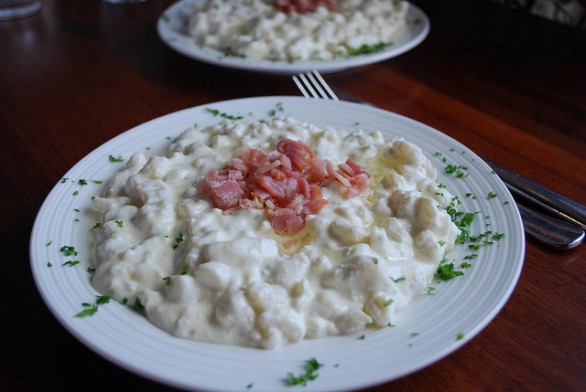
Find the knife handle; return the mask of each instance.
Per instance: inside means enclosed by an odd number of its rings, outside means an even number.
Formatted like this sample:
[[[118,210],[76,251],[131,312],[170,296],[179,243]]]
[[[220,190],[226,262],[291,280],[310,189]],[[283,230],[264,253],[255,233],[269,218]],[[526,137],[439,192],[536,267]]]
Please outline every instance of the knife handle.
[[[550,211],[560,216],[577,224],[586,230],[586,206],[583,205],[537,183],[520,175],[509,169],[499,164],[483,159],[490,165],[494,171],[505,183],[512,192],[527,198],[532,201]]]

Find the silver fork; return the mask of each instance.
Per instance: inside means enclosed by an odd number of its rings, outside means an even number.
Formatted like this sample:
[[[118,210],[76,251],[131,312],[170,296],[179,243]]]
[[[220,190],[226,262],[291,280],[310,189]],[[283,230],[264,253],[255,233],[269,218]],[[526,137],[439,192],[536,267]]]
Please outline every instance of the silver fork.
[[[315,70],[311,71],[292,76],[293,80],[303,95],[307,98],[313,98],[339,101],[339,99],[318,71]]]
[[[532,237],[549,246],[560,249],[570,249],[579,245],[585,237],[585,232],[580,226],[564,220],[551,217],[534,210],[525,205],[517,202],[524,225],[525,231]],[[292,76],[293,80],[303,95],[307,98],[312,98],[339,101],[339,99],[317,70],[311,71]],[[360,103],[364,103],[357,100],[353,100]]]

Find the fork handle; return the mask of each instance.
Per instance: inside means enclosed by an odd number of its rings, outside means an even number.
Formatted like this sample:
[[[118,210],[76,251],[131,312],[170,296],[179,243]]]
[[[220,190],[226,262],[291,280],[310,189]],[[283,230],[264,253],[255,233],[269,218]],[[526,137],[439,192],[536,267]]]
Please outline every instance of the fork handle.
[[[551,212],[575,223],[586,230],[586,206],[568,198],[516,173],[506,167],[483,158],[492,168],[496,173],[505,183],[511,192],[526,198]]]

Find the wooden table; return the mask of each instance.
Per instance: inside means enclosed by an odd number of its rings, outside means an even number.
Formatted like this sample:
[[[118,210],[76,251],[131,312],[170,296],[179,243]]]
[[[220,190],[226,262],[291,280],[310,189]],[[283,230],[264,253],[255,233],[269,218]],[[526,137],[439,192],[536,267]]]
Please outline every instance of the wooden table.
[[[112,6],[97,1],[45,0],[40,14],[18,21],[0,22],[0,178],[2,266],[2,309],[0,391],[72,390],[167,390],[162,386],[118,368],[81,345],[52,317],[36,290],[29,266],[28,243],[34,218],[47,193],[69,168],[99,145],[131,127],[176,110],[225,99],[265,95],[299,95],[289,77],[254,74],[198,63],[170,50],[156,35],[155,21],[171,1],[150,0],[138,5]],[[414,0],[431,17],[431,35],[417,48],[395,59],[325,77],[331,84],[386,109],[415,119],[442,131],[481,154],[578,201],[586,203],[586,33],[498,5],[490,1]],[[570,251],[556,251],[528,241],[522,276],[509,302],[492,323],[467,345],[446,358],[414,374],[375,388],[370,391],[447,391],[496,390],[577,391],[586,389],[586,244]]]

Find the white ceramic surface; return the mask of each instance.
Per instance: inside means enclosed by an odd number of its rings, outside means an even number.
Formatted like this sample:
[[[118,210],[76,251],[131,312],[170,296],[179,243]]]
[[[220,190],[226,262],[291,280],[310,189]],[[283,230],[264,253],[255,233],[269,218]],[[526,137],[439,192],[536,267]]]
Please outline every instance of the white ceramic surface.
[[[342,391],[361,388],[395,379],[424,367],[450,354],[478,334],[497,314],[512,293],[521,271],[525,246],[524,232],[517,208],[503,183],[478,156],[461,144],[440,132],[408,118],[379,109],[354,103],[304,99],[299,97],[263,97],[212,103],[173,113],[138,126],[112,139],[89,154],[64,175],[65,181],[56,184],[41,207],[34,225],[30,245],[31,266],[37,287],[50,310],[66,329],[84,344],[105,358],[134,373],[180,388],[216,391],[267,391],[292,390],[284,381],[289,372],[301,375],[305,360],[315,357],[323,365],[316,380],[303,387],[303,391]],[[94,303],[97,293],[90,284],[90,250],[93,234],[90,230],[97,220],[86,212],[92,196],[99,194],[102,185],[92,182],[105,180],[124,164],[110,162],[109,156],[127,159],[135,151],[159,152],[180,132],[197,123],[200,127],[221,121],[219,116],[214,117],[207,108],[216,109],[224,113],[245,116],[242,121],[268,119],[279,102],[283,105],[283,114],[320,125],[348,129],[380,130],[386,137],[401,136],[418,144],[439,170],[439,181],[462,200],[464,210],[477,213],[472,232],[479,233],[489,229],[506,234],[503,239],[480,249],[463,276],[436,285],[436,294],[425,296],[401,313],[394,327],[365,331],[364,340],[357,335],[319,339],[270,351],[201,343],[176,338],[158,329],[129,307],[114,302],[100,306],[93,317],[75,318],[83,302]],[[466,179],[457,179],[442,172],[445,162],[435,155],[439,151],[450,163],[468,166]],[[448,256],[458,266],[471,251],[460,246]],[[78,257],[66,257],[58,250],[63,246],[73,246],[79,251]],[[62,264],[71,259],[79,260],[80,264],[71,268]],[[487,198],[488,192],[496,192],[497,198]],[[87,185],[80,184],[79,179],[87,180]]]
[[[160,38],[172,49],[188,57],[204,62],[220,66],[257,72],[291,75],[316,69],[323,74],[335,72],[383,61],[400,55],[412,49],[421,43],[429,33],[430,25],[429,19],[422,10],[411,4],[407,16],[407,29],[387,48],[380,52],[327,61],[302,61],[298,62],[274,61],[261,61],[225,55],[217,50],[196,44],[195,40],[187,34],[186,27],[192,13],[193,3],[200,0],[180,0],[169,7],[159,18],[157,27]]]

